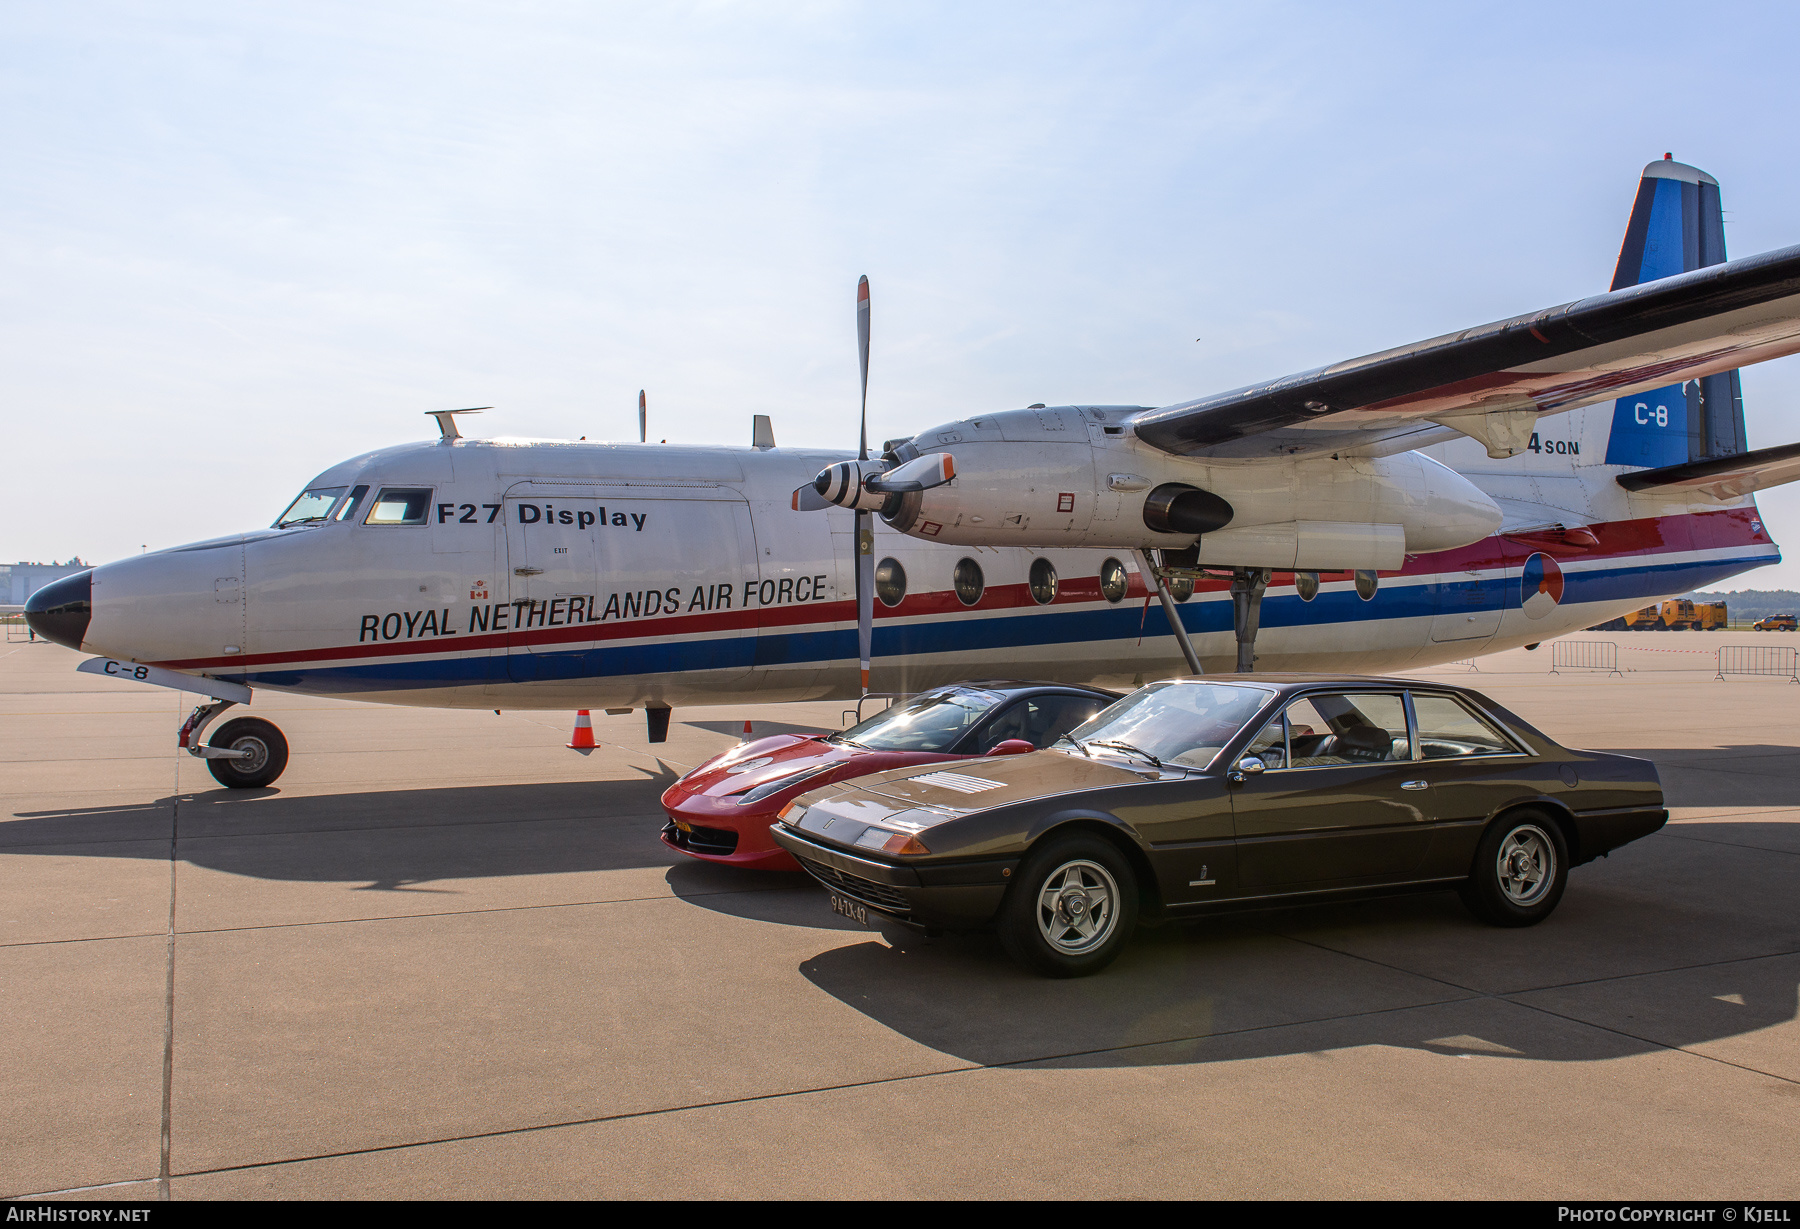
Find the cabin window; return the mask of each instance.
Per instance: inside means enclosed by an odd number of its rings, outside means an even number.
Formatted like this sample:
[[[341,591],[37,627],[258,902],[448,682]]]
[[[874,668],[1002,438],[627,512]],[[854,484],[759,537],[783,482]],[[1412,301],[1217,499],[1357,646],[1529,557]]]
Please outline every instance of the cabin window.
[[[983,595],[985,584],[982,570],[975,560],[965,557],[958,562],[953,573],[953,584],[958,599],[966,606],[975,606]]]
[[[422,525],[426,523],[432,492],[432,488],[396,488],[388,487],[380,490],[365,520],[367,525]]]
[[[1193,577],[1189,576],[1166,578],[1165,582],[1172,597],[1178,602],[1185,602],[1191,598],[1195,590],[1195,582]]]
[[[1040,605],[1052,603],[1057,592],[1057,575],[1054,567],[1049,560],[1040,557],[1033,562],[1029,571],[1029,590],[1034,601]]]
[[[1373,570],[1356,570],[1354,574],[1356,591],[1360,598],[1365,601],[1372,600],[1377,591],[1379,583],[1378,573]]]
[[[306,489],[288,508],[275,523],[275,528],[283,528],[298,524],[325,521],[336,503],[347,489],[342,486]]]
[[[1296,572],[1294,576],[1296,592],[1302,601],[1309,602],[1316,598],[1319,588],[1319,579],[1318,572]]]
[[[1109,603],[1118,603],[1125,597],[1128,587],[1128,578],[1124,565],[1115,558],[1108,558],[1102,564],[1100,570],[1100,586],[1102,594]]]
[[[875,570],[875,594],[887,607],[898,607],[906,593],[906,576],[903,568],[897,560],[888,556],[879,562]]]

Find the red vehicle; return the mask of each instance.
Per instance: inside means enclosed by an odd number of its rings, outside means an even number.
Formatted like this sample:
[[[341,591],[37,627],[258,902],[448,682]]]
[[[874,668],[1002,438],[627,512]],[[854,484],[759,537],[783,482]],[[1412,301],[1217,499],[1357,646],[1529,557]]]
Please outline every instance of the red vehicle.
[[[993,755],[1022,753],[1043,748],[1120,698],[1116,694],[1084,686],[1010,681],[962,682],[921,693],[838,734],[805,736],[784,734],[747,742],[689,772],[666,791],[661,801],[670,818],[661,838],[671,848],[699,859],[754,869],[799,871],[798,862],[774,843],[768,832],[780,809],[800,793],[830,783],[892,768]]]

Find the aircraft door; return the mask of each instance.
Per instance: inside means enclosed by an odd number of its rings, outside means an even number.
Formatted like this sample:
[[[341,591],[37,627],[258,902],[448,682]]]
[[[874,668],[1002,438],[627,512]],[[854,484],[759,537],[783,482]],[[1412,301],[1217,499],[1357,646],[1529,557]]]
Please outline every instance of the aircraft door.
[[[1435,642],[1467,642],[1471,651],[1498,632],[1505,605],[1506,581],[1504,570],[1496,566],[1483,569],[1465,569],[1442,573],[1433,587],[1436,597],[1436,608],[1431,627],[1431,639]]]
[[[505,497],[507,589],[493,594],[492,617],[496,629],[507,631],[508,676],[515,682],[582,677],[586,672],[585,656],[593,640],[591,613],[598,590],[597,501],[590,497],[535,494]]]
[[[637,676],[654,680],[646,690],[669,697],[677,696],[683,683],[711,689],[749,680],[756,644],[757,608],[762,575],[748,502],[721,488],[722,498],[603,499],[607,519],[597,538],[600,576],[595,606],[596,672],[609,677]]]

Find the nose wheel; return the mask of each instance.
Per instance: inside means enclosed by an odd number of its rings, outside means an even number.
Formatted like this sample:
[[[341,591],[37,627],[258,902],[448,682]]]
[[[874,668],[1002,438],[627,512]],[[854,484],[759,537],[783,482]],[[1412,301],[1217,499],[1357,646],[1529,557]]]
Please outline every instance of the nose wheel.
[[[263,788],[276,780],[285,769],[288,758],[288,744],[282,732],[270,722],[258,718],[240,717],[227,722],[218,728],[204,746],[200,746],[200,737],[210,722],[233,704],[230,700],[197,707],[180,729],[178,744],[192,755],[205,760],[209,771],[220,784],[233,789]]]
[[[288,757],[288,744],[282,732],[270,722],[255,718],[238,718],[223,724],[208,742],[208,749],[228,750],[237,753],[233,758],[206,758],[207,768],[218,782],[228,788],[245,789],[267,786],[277,779],[285,769]]]

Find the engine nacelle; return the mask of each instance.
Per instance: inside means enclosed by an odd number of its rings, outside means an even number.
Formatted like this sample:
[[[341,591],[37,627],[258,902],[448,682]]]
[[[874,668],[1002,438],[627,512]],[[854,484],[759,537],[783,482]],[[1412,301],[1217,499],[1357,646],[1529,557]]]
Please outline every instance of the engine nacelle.
[[[1314,570],[1398,567],[1405,554],[1449,549],[1478,541],[1497,531],[1503,517],[1493,500],[1457,472],[1414,452],[1383,458],[1212,461],[1169,455],[1138,441],[1123,422],[1136,407],[1037,407],[950,423],[923,433],[896,451],[903,456],[942,451],[954,455],[954,480],[932,489],[900,495],[887,504],[882,515],[894,528],[924,540],[974,546],[1182,549],[1200,541],[1201,562],[1209,565]]]

